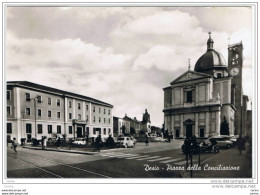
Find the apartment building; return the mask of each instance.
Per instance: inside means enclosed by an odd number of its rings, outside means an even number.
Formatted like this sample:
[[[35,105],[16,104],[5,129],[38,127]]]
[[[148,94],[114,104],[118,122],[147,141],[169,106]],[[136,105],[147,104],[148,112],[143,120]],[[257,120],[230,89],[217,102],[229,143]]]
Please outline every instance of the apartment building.
[[[67,138],[96,137],[100,134],[102,138],[107,138],[110,133],[113,137],[113,105],[103,102],[93,98],[65,91],[49,87],[26,81],[11,81],[7,83],[7,99],[6,104],[7,108],[6,112],[7,120],[6,130],[7,135],[7,139],[11,139],[15,136],[20,143],[20,138],[26,138],[27,142],[30,142],[33,137],[39,139],[43,136],[50,137],[60,136],[60,137],[64,136]]]

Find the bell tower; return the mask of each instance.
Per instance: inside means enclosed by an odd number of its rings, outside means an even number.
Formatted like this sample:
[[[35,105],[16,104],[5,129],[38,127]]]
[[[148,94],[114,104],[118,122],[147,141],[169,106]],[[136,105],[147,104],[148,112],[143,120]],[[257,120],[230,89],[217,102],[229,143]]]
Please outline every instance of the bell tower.
[[[234,121],[235,127],[235,132],[233,132],[237,135],[242,134],[243,136],[242,127],[242,116],[243,96],[242,76],[243,56],[243,46],[242,41],[239,43],[233,44],[228,46],[228,70],[229,76],[233,77],[231,84],[231,102],[235,107],[236,109]]]

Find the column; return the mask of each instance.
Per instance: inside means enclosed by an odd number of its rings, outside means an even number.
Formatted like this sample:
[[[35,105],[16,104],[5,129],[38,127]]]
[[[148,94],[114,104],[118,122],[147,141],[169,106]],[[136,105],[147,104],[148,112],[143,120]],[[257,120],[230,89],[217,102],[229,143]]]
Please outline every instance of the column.
[[[195,113],[195,134],[198,138],[199,135],[198,128],[198,122],[199,124],[198,117],[198,113]]]
[[[210,130],[209,117],[209,112],[206,112],[206,135],[207,137],[209,133],[210,135]]]
[[[209,87],[209,83],[206,83],[206,102],[210,101],[209,100],[209,90],[210,92]]]
[[[180,104],[183,105],[183,88],[180,88],[180,97],[181,95],[180,100]]]
[[[186,135],[185,131],[184,133],[183,122],[183,114],[181,114],[180,117],[180,136],[182,137]]]
[[[172,115],[171,118],[171,133],[174,134],[174,115]]]
[[[216,129],[215,127],[216,131],[215,133],[218,135],[220,135],[220,122],[221,124],[220,117],[220,111],[217,111],[216,114]]]
[[[196,101],[195,101],[196,103],[195,106],[198,102],[199,98],[198,94],[199,94],[198,90],[198,86],[197,84],[195,88],[195,93]]]

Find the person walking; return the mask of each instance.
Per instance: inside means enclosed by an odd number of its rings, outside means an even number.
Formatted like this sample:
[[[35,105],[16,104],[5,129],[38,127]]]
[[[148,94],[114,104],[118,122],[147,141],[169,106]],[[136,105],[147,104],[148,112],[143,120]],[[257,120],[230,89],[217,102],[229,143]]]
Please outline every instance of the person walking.
[[[45,150],[47,147],[47,139],[48,138],[44,137],[43,144],[43,149]]]
[[[57,148],[59,151],[60,147],[60,141],[61,143],[60,137],[58,137],[57,142]]]
[[[14,136],[12,144],[13,148],[13,149],[17,154],[17,150],[16,149],[18,144],[16,138]]]
[[[96,148],[99,153],[101,148],[101,143],[102,139],[101,141],[101,135],[98,135],[97,139],[96,137]]]
[[[244,145],[243,142],[242,137],[240,134],[239,137],[237,139],[237,145],[239,152],[240,156],[242,154],[243,146]]]
[[[147,135],[146,137],[146,141],[145,139],[146,146],[149,146],[149,140]]]

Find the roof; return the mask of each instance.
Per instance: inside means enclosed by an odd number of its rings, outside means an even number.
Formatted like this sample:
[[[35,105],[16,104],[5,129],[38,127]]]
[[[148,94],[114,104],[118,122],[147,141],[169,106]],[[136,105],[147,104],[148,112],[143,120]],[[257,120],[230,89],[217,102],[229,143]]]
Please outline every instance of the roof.
[[[204,78],[211,78],[212,76],[208,74],[194,71],[189,70],[185,72],[181,75],[175,79],[170,83],[172,85],[176,83],[189,81],[192,80]],[[186,78],[188,77],[185,75],[190,74],[190,77]],[[168,87],[166,88],[164,89],[166,89],[170,88]]]
[[[195,66],[194,70],[197,71],[202,71],[206,69],[219,68],[227,68],[226,62],[222,54],[213,49],[211,50],[209,50],[200,57],[196,63]]]
[[[89,102],[103,105],[111,107],[113,107],[113,105],[107,103],[90,97],[74,93],[58,89],[42,85],[35,83],[34,83],[27,81],[9,81],[8,80],[7,85],[11,86],[15,86],[24,88],[28,88],[36,90],[42,90],[47,91],[51,93],[56,93],[57,95],[66,96],[70,96],[76,99],[84,99],[84,100]]]

